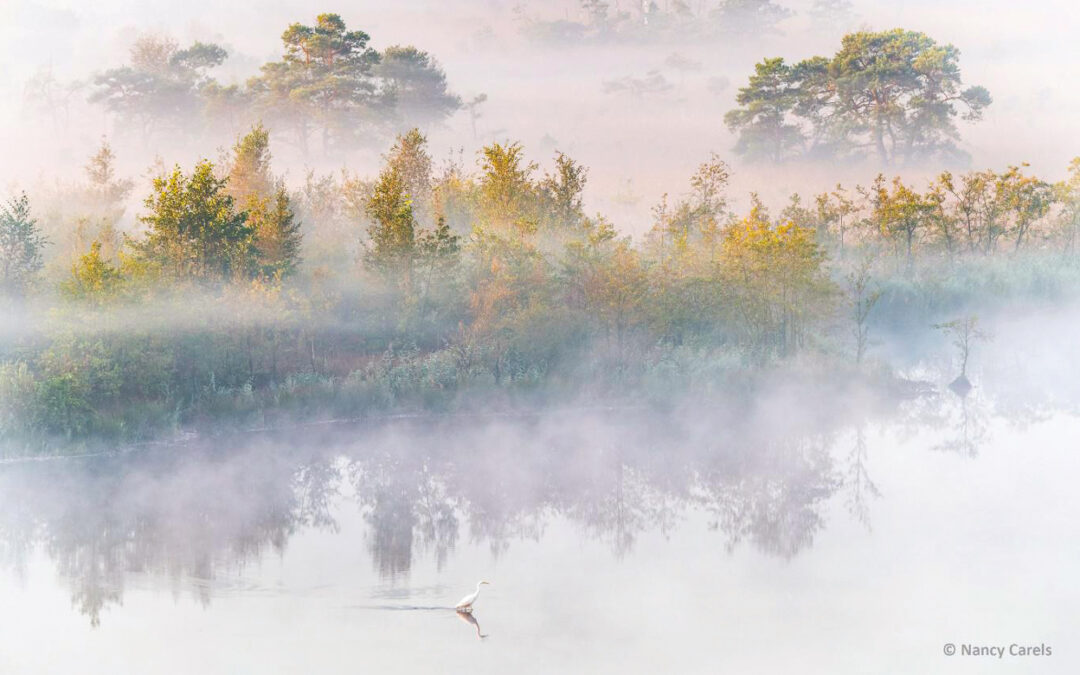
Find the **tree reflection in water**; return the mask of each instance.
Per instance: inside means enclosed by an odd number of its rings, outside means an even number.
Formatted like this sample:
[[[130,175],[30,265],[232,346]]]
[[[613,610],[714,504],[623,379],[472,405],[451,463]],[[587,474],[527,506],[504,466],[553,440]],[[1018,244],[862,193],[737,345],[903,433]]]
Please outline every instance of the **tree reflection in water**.
[[[351,508],[362,512],[368,549],[376,572],[387,580],[408,574],[415,559],[429,557],[441,569],[462,538],[488,546],[495,557],[519,540],[540,540],[556,518],[580,530],[587,538],[604,541],[617,556],[629,555],[642,532],[670,533],[690,511],[706,513],[730,550],[746,542],[762,553],[789,559],[808,548],[825,524],[822,513],[828,500],[846,485],[856,518],[869,519],[862,502],[876,490],[866,470],[866,443],[860,427],[852,454],[831,452],[836,433],[820,433],[818,425],[769,427],[734,415],[648,417],[616,414],[506,418],[399,421],[355,427],[219,438],[200,447],[173,447],[122,457],[59,461],[0,467],[0,560],[18,575],[36,546],[46,553],[71,591],[73,605],[97,626],[105,609],[121,603],[126,582],[134,575],[170,581],[174,593],[188,593],[208,604],[224,572],[284,551],[291,536],[301,529],[337,530],[336,516]]]
[[[855,429],[852,448],[847,458],[847,467],[844,482],[847,494],[846,505],[849,512],[868,529],[870,529],[870,500],[881,496],[880,492],[870,475],[867,467],[868,455],[868,447],[866,437],[867,432],[865,424],[858,424]]]
[[[104,608],[121,602],[127,576],[146,575],[169,580],[176,594],[185,588],[204,604],[208,603],[216,574],[222,568],[260,559],[267,551],[283,552],[289,537],[300,527],[333,527],[326,492],[338,473],[327,458],[307,457],[302,465],[248,452],[225,458],[179,451],[174,455],[156,453],[152,456],[78,460],[6,467],[0,474],[0,528],[7,565],[23,570],[36,543],[55,561],[59,575],[72,586],[72,602],[96,627]]]
[[[735,456],[719,457],[702,475],[703,506],[716,517],[713,525],[726,535],[730,550],[743,540],[749,540],[762,552],[790,559],[812,543],[814,536],[824,523],[820,512],[823,502],[831,496],[839,486],[828,444],[824,439],[779,439],[741,447]]]

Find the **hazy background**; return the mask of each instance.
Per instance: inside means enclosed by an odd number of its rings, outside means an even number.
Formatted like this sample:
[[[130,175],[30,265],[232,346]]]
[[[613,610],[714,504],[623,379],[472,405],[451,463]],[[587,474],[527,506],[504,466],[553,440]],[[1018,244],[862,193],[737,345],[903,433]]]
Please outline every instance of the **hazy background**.
[[[443,128],[430,131],[431,149],[436,158],[458,148],[470,165],[477,147],[493,140],[521,140],[542,166],[558,148],[591,168],[586,207],[611,214],[622,230],[639,234],[646,228],[650,208],[664,192],[681,193],[693,168],[715,150],[734,166],[733,193],[743,199],[752,188],[776,204],[794,190],[805,194],[842,181],[867,183],[877,171],[873,166],[816,166],[794,163],[781,167],[743,165],[730,150],[734,140],[721,121],[755,62],[776,54],[792,60],[834,53],[844,32],[862,27],[878,30],[899,27],[920,31],[959,48],[965,83],[986,85],[995,100],[981,123],[959,125],[975,169],[1029,161],[1035,172],[1056,181],[1076,150],[1079,66],[1073,56],[1080,15],[1068,0],[1038,2],[930,1],[854,2],[854,19],[826,27],[809,19],[810,0],[782,0],[795,14],[780,24],[781,35],[755,36],[747,41],[717,39],[699,43],[557,47],[532,43],[520,33],[521,16],[580,19],[584,14],[575,0],[545,2],[396,0],[340,0],[319,5],[293,0],[230,3],[196,0],[180,3],[151,0],[3,0],[0,17],[0,194],[43,181],[76,177],[104,134],[110,138],[128,175],[139,179],[157,154],[168,164],[217,155],[219,148],[182,146],[145,149],[124,141],[100,107],[86,104],[87,88],[71,92],[67,126],[23,103],[27,79],[50,68],[58,81],[89,80],[95,72],[127,62],[127,49],[142,33],[166,33],[185,45],[196,39],[221,43],[231,52],[227,63],[213,74],[224,83],[245,81],[266,61],[281,58],[280,33],[291,22],[311,23],[318,12],[339,12],[351,28],[369,32],[374,48],[411,43],[434,54],[445,68],[452,89],[466,99],[482,92],[489,95],[474,139],[468,113],[460,110]],[[603,82],[630,76],[640,78],[655,69],[674,86],[660,94],[604,93]],[[280,144],[274,146],[275,164],[296,182],[306,168]],[[369,150],[348,159],[349,169],[371,174],[380,158]],[[664,63],[675,52],[702,67],[682,73]],[[141,179],[132,199],[141,199],[147,188]],[[343,168],[339,165],[313,167],[325,171]]]

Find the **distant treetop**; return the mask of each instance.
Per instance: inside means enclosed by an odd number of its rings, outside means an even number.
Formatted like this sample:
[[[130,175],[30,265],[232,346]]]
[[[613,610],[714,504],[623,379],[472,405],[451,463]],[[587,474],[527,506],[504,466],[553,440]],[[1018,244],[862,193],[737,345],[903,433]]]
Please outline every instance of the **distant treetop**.
[[[739,90],[736,108],[725,115],[726,126],[740,135],[734,150],[747,157],[777,162],[797,156],[841,159],[873,156],[883,165],[903,165],[931,159],[964,163],[968,157],[960,147],[956,118],[976,122],[992,99],[984,87],[963,85],[958,61],[960,52],[953,45],[940,45],[923,33],[896,29],[882,32],[859,32],[846,35],[838,52],[831,58],[816,56],[790,66],[781,58],[769,58],[756,65],[747,85]]]
[[[414,46],[391,46],[381,52],[370,46],[371,37],[362,30],[350,30],[339,14],[319,14],[312,25],[293,23],[282,33],[282,59],[263,64],[260,74],[243,85],[222,85],[209,72],[224,62],[229,54],[219,45],[197,42],[183,49],[167,36],[143,36],[131,48],[129,64],[97,74],[91,99],[114,114],[118,128],[139,132],[146,143],[162,132],[189,132],[212,128],[232,134],[261,121],[307,155],[314,139],[324,154],[340,154],[360,145],[377,146],[394,134],[412,127],[437,125],[462,107],[461,99],[449,90],[446,74],[432,55]]]

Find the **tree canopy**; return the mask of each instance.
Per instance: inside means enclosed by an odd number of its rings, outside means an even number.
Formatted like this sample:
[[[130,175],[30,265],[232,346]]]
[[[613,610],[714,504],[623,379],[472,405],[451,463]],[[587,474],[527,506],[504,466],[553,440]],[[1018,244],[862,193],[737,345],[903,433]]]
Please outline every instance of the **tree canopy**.
[[[313,146],[326,154],[340,154],[361,145],[374,145],[400,130],[437,124],[462,107],[461,99],[450,91],[446,74],[432,54],[410,45],[393,45],[380,52],[372,46],[367,32],[349,28],[339,14],[318,14],[313,24],[293,23],[282,33],[282,58],[263,64],[259,74],[243,84],[222,84],[210,74],[228,58],[228,52],[216,44],[196,42],[183,49],[168,36],[148,35],[137,39],[131,49],[128,64],[95,75],[90,101],[102,105],[116,116],[119,129],[140,131],[145,142],[161,131],[192,133],[205,129],[245,127],[261,120],[308,155]]]
[[[413,46],[391,46],[383,51],[376,72],[383,81],[393,99],[395,110],[402,123],[409,127],[427,126],[441,121],[462,107],[462,99],[449,91],[446,74],[433,56]]]
[[[354,135],[375,121],[374,110],[388,104],[373,71],[380,58],[378,52],[368,46],[371,37],[363,31],[348,29],[338,14],[320,14],[312,26],[295,23],[289,26],[281,37],[285,53],[280,61],[264,64],[261,75],[250,82],[248,87],[254,92],[257,107],[267,120],[291,128],[300,147],[306,152],[312,130],[320,129],[324,150],[336,143],[352,143]]]
[[[740,89],[737,100],[739,106],[724,117],[728,127],[740,135],[734,150],[749,157],[779,161],[795,155],[837,158],[873,157],[883,165],[902,165],[930,159],[957,161],[967,157],[958,144],[957,119],[977,121],[992,98],[983,86],[964,87],[959,70],[959,52],[953,45],[940,45],[923,33],[898,29],[881,32],[857,32],[844,36],[840,50],[831,58],[817,56],[789,66],[780,58],[767,59],[757,66],[746,87]]]
[[[0,292],[6,295],[17,296],[23,294],[36,273],[43,267],[42,250],[48,241],[41,233],[36,221],[31,215],[28,196],[24,193],[0,208]]]
[[[140,130],[145,138],[161,128],[186,129],[190,119],[198,117],[202,111],[202,90],[212,81],[207,72],[226,61],[227,52],[218,45],[196,42],[184,50],[179,48],[176,42],[166,37],[144,36],[136,41],[130,51],[130,65],[105,71],[94,78],[95,91],[90,96],[90,101],[100,103],[116,115],[126,125],[133,125]]]
[[[239,208],[247,213],[259,270],[269,276],[293,273],[299,261],[302,238],[300,223],[295,216],[289,195],[281,179],[271,173],[270,163],[271,159],[269,133],[260,122],[247,134],[237,140],[229,168],[227,190]]]
[[[253,260],[252,228],[248,223],[248,213],[235,210],[234,199],[226,191],[227,179],[215,177],[213,164],[205,160],[198,163],[191,175],[185,175],[178,165],[169,175],[153,179],[153,193],[144,201],[149,213],[139,219],[149,228],[144,239],[132,243],[141,260],[158,267],[167,275],[174,278],[207,281],[228,279],[249,274]]]

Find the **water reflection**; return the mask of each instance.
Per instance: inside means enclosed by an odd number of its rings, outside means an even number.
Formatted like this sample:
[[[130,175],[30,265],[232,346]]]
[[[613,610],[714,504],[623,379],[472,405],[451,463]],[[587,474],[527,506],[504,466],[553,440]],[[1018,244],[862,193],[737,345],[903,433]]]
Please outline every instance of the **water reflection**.
[[[375,567],[383,577],[392,577],[408,572],[415,548],[432,553],[440,570],[457,541],[459,526],[456,510],[440,477],[432,473],[422,460],[424,456],[399,449],[374,451],[368,461],[348,461],[348,475],[356,496],[356,503],[366,510],[365,518],[370,527],[369,546]]]
[[[950,435],[935,448],[955,452],[973,458],[977,456],[979,447],[988,441],[988,410],[978,396],[964,393],[943,406],[942,411],[945,418],[944,424],[951,428]]]
[[[953,452],[972,458],[977,457],[980,448],[990,440],[989,420],[993,416],[1009,419],[1005,411],[996,411],[981,389],[977,386],[960,395],[945,387],[909,402],[902,424],[908,435],[913,436],[921,431],[933,430],[939,438],[932,447],[936,450]]]
[[[174,593],[189,592],[203,604],[209,603],[218,570],[261,558],[267,551],[284,552],[287,540],[300,526],[333,527],[327,498],[337,472],[328,460],[309,457],[300,465],[264,457],[256,464],[250,453],[225,459],[203,453],[196,457],[156,454],[152,457],[81,460],[7,467],[0,477],[0,535],[8,567],[23,571],[36,544],[55,562],[58,573],[71,586],[72,604],[96,626],[105,607],[120,604],[127,578],[138,575],[170,580]]]
[[[867,466],[868,458],[867,430],[865,424],[858,424],[855,430],[851,450],[848,455],[846,473],[844,477],[844,484],[847,492],[846,505],[849,513],[870,530],[870,501],[881,496],[879,489],[871,477]]]
[[[823,527],[822,505],[840,486],[827,439],[812,439],[804,441],[775,441],[757,446],[744,446],[736,456],[722,456],[703,471],[701,478],[704,507],[715,515],[713,526],[726,535],[729,549],[747,539],[763,552],[789,559],[811,544],[815,535]]]
[[[69,589],[74,607],[96,627],[107,609],[121,604],[126,584],[134,580],[167,580],[174,594],[189,594],[205,605],[221,587],[221,576],[270,555],[284,555],[291,537],[300,530],[338,531],[338,520],[348,509],[362,514],[372,566],[384,580],[407,576],[416,559],[431,559],[440,570],[462,540],[486,545],[495,558],[521,540],[540,540],[554,518],[570,523],[586,538],[604,541],[615,556],[630,555],[643,532],[671,533],[690,511],[704,512],[728,550],[747,545],[762,554],[790,559],[808,549],[826,524],[826,507],[834,495],[854,518],[870,528],[870,502],[881,495],[869,472],[868,415],[830,420],[788,414],[780,421],[763,419],[760,412],[697,410],[658,417],[619,413],[476,420],[448,419],[226,438],[123,457],[44,462],[0,467],[0,564],[20,579],[34,550],[44,551]],[[943,393],[914,400],[889,413],[919,429],[929,425],[951,431],[942,446],[974,457],[986,436],[987,401],[978,389],[965,398]],[[475,616],[462,616],[481,638],[485,637]]]
[[[474,613],[470,612],[456,611],[455,614],[459,619],[475,628],[476,635],[478,639],[483,639],[488,637],[488,634],[482,634],[480,625]]]

